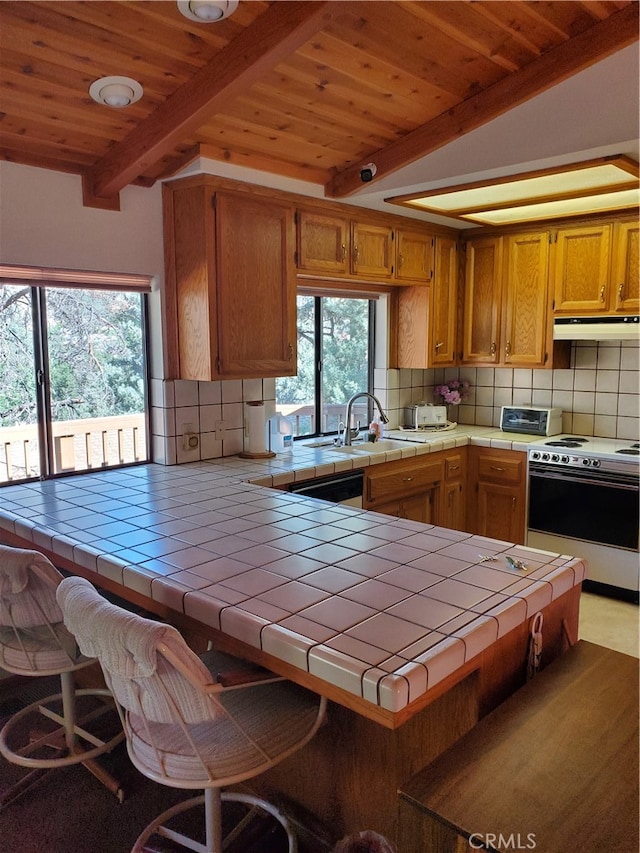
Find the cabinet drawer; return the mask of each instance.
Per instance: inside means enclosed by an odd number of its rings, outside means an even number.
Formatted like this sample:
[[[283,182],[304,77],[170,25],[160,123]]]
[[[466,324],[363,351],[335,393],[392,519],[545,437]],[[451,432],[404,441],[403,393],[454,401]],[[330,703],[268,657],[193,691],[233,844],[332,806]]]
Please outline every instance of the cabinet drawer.
[[[447,481],[458,479],[463,475],[463,463],[461,454],[457,454],[452,456],[448,456],[444,461],[444,476]]]
[[[485,481],[493,481],[505,484],[518,484],[523,480],[525,463],[524,459],[507,459],[500,455],[493,455],[485,453],[480,456],[478,463],[478,469],[479,479]]]
[[[442,460],[432,460],[426,464],[418,465],[414,462],[410,465],[403,463],[398,467],[388,470],[366,472],[366,497],[368,502],[387,501],[392,497],[405,495],[427,489],[442,479],[443,469]],[[389,462],[389,467],[395,464]]]

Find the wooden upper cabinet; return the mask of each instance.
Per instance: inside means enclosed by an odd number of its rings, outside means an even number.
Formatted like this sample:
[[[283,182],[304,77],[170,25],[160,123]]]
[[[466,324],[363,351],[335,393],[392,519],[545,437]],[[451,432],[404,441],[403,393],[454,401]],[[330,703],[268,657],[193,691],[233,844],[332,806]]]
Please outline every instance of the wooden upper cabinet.
[[[612,309],[621,313],[637,313],[640,309],[640,297],[639,274],[640,265],[639,248],[639,237],[640,231],[639,222],[618,222],[614,227],[614,250],[612,262],[612,279],[614,304]]]
[[[350,223],[348,218],[334,215],[327,215],[315,210],[298,209],[296,214],[297,230],[297,265],[299,270],[315,273],[324,273],[328,275],[347,275],[349,271],[350,239]]]
[[[352,233],[351,271],[354,276],[361,278],[390,278],[394,270],[394,256],[393,229],[389,226],[359,222],[352,222]]]
[[[467,245],[467,261],[465,290],[463,360],[468,363],[520,367],[567,367],[571,347],[565,342],[554,342],[549,281],[549,260],[550,232],[543,230],[471,240]]]
[[[340,213],[310,206],[298,208],[296,212],[297,238],[297,268],[299,274],[317,277],[338,278],[394,284],[428,284],[433,275],[434,239],[430,231],[399,224],[402,220],[394,221],[394,217],[368,219],[364,216],[355,217],[350,213]]]
[[[501,360],[505,365],[517,364],[523,366],[529,365],[536,367],[545,363],[548,357],[547,349],[551,342],[551,317],[548,290],[549,231],[510,235],[505,241],[505,292],[501,342]]]
[[[456,345],[458,262],[458,245],[455,239],[437,236],[435,242],[434,277],[431,285],[424,287],[404,287],[400,289],[398,299],[398,368],[426,368],[438,366],[450,366],[456,363]]]
[[[428,233],[416,230],[411,230],[399,226],[395,231],[396,254],[395,271],[395,279],[404,282],[414,282],[425,285],[433,279],[434,271],[434,237]]]
[[[487,237],[470,240],[466,245],[466,261],[463,329],[463,362],[470,363],[497,364],[500,359],[498,344],[500,328],[500,302],[502,287],[503,237]]]
[[[610,272],[610,259],[612,226],[608,224],[558,229],[555,247],[554,280],[555,305],[554,310],[556,314],[585,314],[607,312],[611,297]]]
[[[164,185],[166,273],[167,277],[169,361],[176,363],[173,372],[178,378],[202,380],[286,376],[296,373],[296,286],[294,260],[295,238],[293,209],[287,204],[249,193],[220,191],[209,183],[188,182],[178,186]],[[175,324],[171,315],[171,295],[175,295]]]
[[[296,346],[296,286],[293,262],[295,245],[293,210],[287,205],[244,194],[218,193],[216,197],[216,274],[218,297],[218,368],[221,376],[246,377],[276,377],[295,375],[297,369]]]

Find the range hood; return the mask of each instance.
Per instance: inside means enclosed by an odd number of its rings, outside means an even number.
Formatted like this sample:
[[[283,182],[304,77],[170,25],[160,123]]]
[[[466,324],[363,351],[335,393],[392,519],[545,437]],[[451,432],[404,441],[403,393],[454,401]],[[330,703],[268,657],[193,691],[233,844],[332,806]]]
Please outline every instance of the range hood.
[[[609,340],[632,341],[640,341],[640,315],[622,315],[620,316],[594,317],[556,317],[554,321],[554,340],[585,340],[604,341]]]

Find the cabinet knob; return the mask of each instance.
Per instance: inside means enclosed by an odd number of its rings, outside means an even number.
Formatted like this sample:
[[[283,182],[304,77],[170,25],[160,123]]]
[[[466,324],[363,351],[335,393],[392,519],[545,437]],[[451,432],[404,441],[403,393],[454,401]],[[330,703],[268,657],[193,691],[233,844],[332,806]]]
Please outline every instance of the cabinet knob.
[[[604,303],[605,299],[605,295],[606,289],[605,285],[603,285],[600,290],[600,302]]]
[[[413,481],[414,477],[412,476],[408,477],[402,478],[402,481],[405,482],[409,482]]]
[[[510,341],[507,341],[505,347],[505,355],[510,358],[511,352],[511,345]]]
[[[497,348],[495,340],[491,342],[490,353],[491,355],[495,355],[496,353]]]
[[[443,341],[439,341],[435,343],[435,349],[437,353],[438,351],[438,350],[444,346],[444,342]]]

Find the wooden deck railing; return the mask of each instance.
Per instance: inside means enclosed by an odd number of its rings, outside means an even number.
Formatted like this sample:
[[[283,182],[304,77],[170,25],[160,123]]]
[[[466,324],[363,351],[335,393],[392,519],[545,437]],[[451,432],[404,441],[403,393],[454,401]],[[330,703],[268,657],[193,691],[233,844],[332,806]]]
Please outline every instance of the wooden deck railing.
[[[143,414],[135,415],[53,422],[52,427],[54,472],[59,473],[101,468],[143,460],[147,458],[145,419]],[[0,427],[0,483],[26,479],[40,476],[40,453],[37,425],[23,425],[15,427]]]

